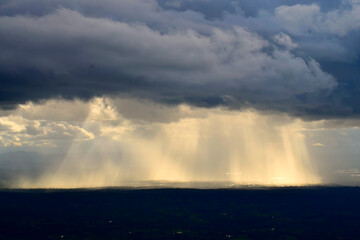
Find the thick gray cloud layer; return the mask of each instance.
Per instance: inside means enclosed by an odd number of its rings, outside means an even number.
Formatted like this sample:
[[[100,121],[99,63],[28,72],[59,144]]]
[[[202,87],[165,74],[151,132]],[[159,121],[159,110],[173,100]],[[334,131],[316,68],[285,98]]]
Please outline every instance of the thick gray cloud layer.
[[[52,1],[32,0],[21,1],[13,0],[0,2],[0,104],[4,109],[29,100],[37,100],[57,97],[85,99],[106,94],[122,94],[137,98],[146,98],[168,104],[188,103],[199,106],[225,105],[231,108],[254,107],[267,110],[277,110],[300,116],[322,118],[329,117],[356,116],[360,111],[356,100],[359,89],[357,82],[359,74],[358,54],[360,50],[356,43],[359,38],[360,18],[360,2],[356,0],[348,1],[303,1],[296,4],[292,1],[236,1],[199,1],[111,0],[100,1],[92,0],[56,0]]]

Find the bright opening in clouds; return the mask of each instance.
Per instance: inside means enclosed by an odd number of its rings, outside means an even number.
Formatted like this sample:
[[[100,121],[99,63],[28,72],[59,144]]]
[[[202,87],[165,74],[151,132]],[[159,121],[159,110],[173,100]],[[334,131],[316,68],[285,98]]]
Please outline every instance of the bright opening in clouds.
[[[125,185],[135,181],[153,180],[177,182],[202,181],[229,181],[240,184],[293,185],[313,184],[319,182],[314,166],[311,164],[301,131],[301,124],[283,116],[269,116],[247,111],[240,113],[217,109],[203,109],[193,108],[183,105],[175,108],[162,106],[131,100],[118,99],[114,100],[96,98],[88,104],[89,114],[80,127],[71,127],[79,130],[73,136],[72,143],[63,159],[56,168],[44,172],[39,177],[22,179],[13,186],[20,187],[95,187]],[[159,119],[147,114],[154,113],[154,109]],[[149,113],[145,113],[141,109],[150,109]],[[73,133],[68,130],[65,134]],[[63,123],[57,123],[62,127]]]

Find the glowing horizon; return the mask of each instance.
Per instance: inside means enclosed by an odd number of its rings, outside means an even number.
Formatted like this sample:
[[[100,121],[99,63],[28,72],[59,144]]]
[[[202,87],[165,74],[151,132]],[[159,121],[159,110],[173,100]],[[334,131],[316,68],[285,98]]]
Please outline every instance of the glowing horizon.
[[[97,98],[92,101],[89,113],[81,128],[86,130],[96,123],[101,123],[99,139],[93,139],[90,147],[84,151],[81,142],[74,140],[65,157],[57,169],[46,172],[35,179],[19,179],[11,187],[24,188],[85,188],[92,187],[125,186],[129,181],[208,182],[227,181],[236,184],[279,185],[297,185],[319,184],[320,180],[309,157],[304,140],[305,136],[299,132],[303,127],[301,121],[290,120],[285,116],[265,115],[255,111],[234,112],[218,108],[206,111],[206,115],[202,114],[206,110],[199,108],[191,108],[185,105],[178,107],[182,115],[191,115],[171,122],[146,124],[147,130],[153,133],[149,136],[137,133],[142,126],[132,121],[125,120],[119,125],[106,124],[106,120],[122,118],[110,103],[105,104],[105,100]]]

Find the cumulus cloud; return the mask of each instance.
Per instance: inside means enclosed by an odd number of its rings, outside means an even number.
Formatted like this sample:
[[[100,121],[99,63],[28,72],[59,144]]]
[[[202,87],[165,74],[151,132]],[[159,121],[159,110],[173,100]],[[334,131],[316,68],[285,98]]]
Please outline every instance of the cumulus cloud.
[[[289,35],[288,35],[284,33],[280,33],[276,35],[273,38],[274,41],[281,46],[286,48],[290,50],[294,49],[298,47],[298,44],[294,43]]]
[[[17,107],[16,111],[22,116],[27,119],[32,120],[41,120],[64,121],[71,121],[82,122],[86,119],[89,114],[89,110],[88,103],[81,101],[76,99],[70,102],[68,101],[57,99],[49,99],[51,100],[41,102],[37,104],[33,102],[29,102],[25,104],[21,104]]]
[[[6,116],[0,117],[0,146],[5,147],[22,147],[30,146],[34,147],[51,146],[55,148],[69,144],[73,141],[81,142],[94,140],[95,138],[106,139],[119,140],[126,136],[130,136],[139,135],[143,136],[151,134],[158,130],[156,125],[167,124],[189,118],[205,118],[208,116],[207,109],[199,109],[184,105],[177,106],[160,104],[144,100],[120,98],[95,98],[88,102],[77,100],[52,99],[38,103],[28,102],[30,103],[20,105]]]
[[[355,106],[344,101],[345,82],[349,80],[342,77],[323,60],[349,62],[357,57],[350,49],[354,42],[352,37],[359,28],[357,19],[359,6],[358,1],[340,2],[334,8],[322,1],[306,1],[300,4],[294,4],[290,1],[274,1],[263,6],[259,2],[229,1],[216,5],[215,1],[144,1],[140,0],[72,1],[54,1],[28,0],[24,1],[4,1],[0,6],[0,76],[2,80],[0,103],[2,108],[12,108],[20,103],[60,97],[90,99],[95,96],[116,95],[145,99],[166,104],[186,104],[209,107],[223,105],[233,109],[249,107],[281,111],[298,116],[323,118],[345,114],[339,110],[347,108],[346,114],[357,114]],[[205,9],[205,2],[210,8]],[[77,115],[86,116],[85,112]]]
[[[29,120],[15,112],[15,113],[5,117],[0,117],[0,132],[1,136],[0,143],[3,147],[14,146],[21,146],[25,145],[32,146],[55,145],[50,143],[53,141],[66,140],[89,140],[94,138],[94,134],[84,129],[77,125],[72,124],[68,122],[58,122],[46,120]]]
[[[110,185],[120,180],[147,176],[151,179],[188,180],[221,179],[226,176],[233,180],[242,177],[252,180],[263,177],[267,181],[278,180],[280,172],[293,180],[315,180],[310,160],[326,150],[327,154],[323,159],[339,159],[336,154],[358,150],[358,140],[354,133],[359,126],[360,101],[359,28],[359,1],[351,0],[251,0],[51,0],[2,0],[0,6],[0,152],[19,150],[49,153],[56,157],[33,156],[42,160],[37,165],[56,160],[47,176],[52,180],[56,172],[72,186],[88,180],[87,184]],[[25,161],[30,155],[22,152],[18,157]],[[21,162],[14,165],[23,166]]]
[[[283,82],[287,80],[289,93],[298,93],[315,91],[319,89],[330,88],[334,85],[334,80],[313,63],[309,63],[286,52],[274,51],[270,53],[264,52],[264,48],[269,47],[269,43],[257,35],[249,32],[240,27],[226,31],[214,28],[210,36],[205,36],[193,31],[178,32],[163,34],[144,25],[122,23],[104,19],[89,18],[70,10],[62,9],[53,14],[38,18],[26,17],[5,17],[0,20],[0,31],[9,33],[0,41],[4,47],[1,64],[5,70],[16,67],[21,69],[35,69],[41,72],[50,72],[57,76],[77,78],[85,89],[87,83],[105,91],[108,84],[120,89],[126,81],[139,78],[151,83],[156,82],[174,83],[183,85],[214,84],[226,85],[233,84],[235,87],[266,91],[262,84],[283,87]],[[31,39],[24,38],[28,31],[32,33]],[[304,73],[301,80],[297,78],[300,71]],[[99,83],[102,74],[104,79]],[[284,80],[284,75],[289,77]],[[97,79],[92,79],[96,75]]]
[[[313,32],[317,32],[333,34],[341,36],[344,36],[351,31],[359,29],[360,25],[360,6],[358,1],[344,1],[342,7],[325,13],[321,11],[320,6],[316,4],[306,5],[297,4],[292,6],[281,6],[275,9],[275,19],[280,24],[289,32],[296,35],[301,35],[310,34]]]

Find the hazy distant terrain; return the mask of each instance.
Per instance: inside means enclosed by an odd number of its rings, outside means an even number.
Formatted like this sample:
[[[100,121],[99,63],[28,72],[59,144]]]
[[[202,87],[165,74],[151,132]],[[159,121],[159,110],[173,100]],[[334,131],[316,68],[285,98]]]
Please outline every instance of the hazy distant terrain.
[[[36,181],[38,179],[49,172],[56,172],[63,160],[65,156],[64,154],[44,154],[36,152],[18,151],[12,152],[0,153],[0,188],[19,188],[16,184],[17,181],[23,179]],[[257,185],[254,183],[239,183],[228,181],[174,181],[153,181],[131,180],[124,181],[121,181],[108,185],[109,187],[114,186],[147,187],[164,188],[198,188],[202,189],[221,188],[229,188],[245,187],[248,185]],[[337,166],[329,166],[325,169],[319,169],[322,173],[321,183],[316,185],[334,185],[353,186],[360,186],[360,170],[355,168],[336,169]],[[89,166],[88,173],[90,175],[92,169]],[[76,171],[73,175],[76,176]],[[257,184],[261,185],[261,182]]]
[[[18,151],[16,152],[8,152],[0,154],[0,187],[7,187],[12,181],[22,177],[30,178],[36,178],[47,170],[52,169],[57,167],[59,163],[63,156],[57,155],[46,155],[35,152]]]

